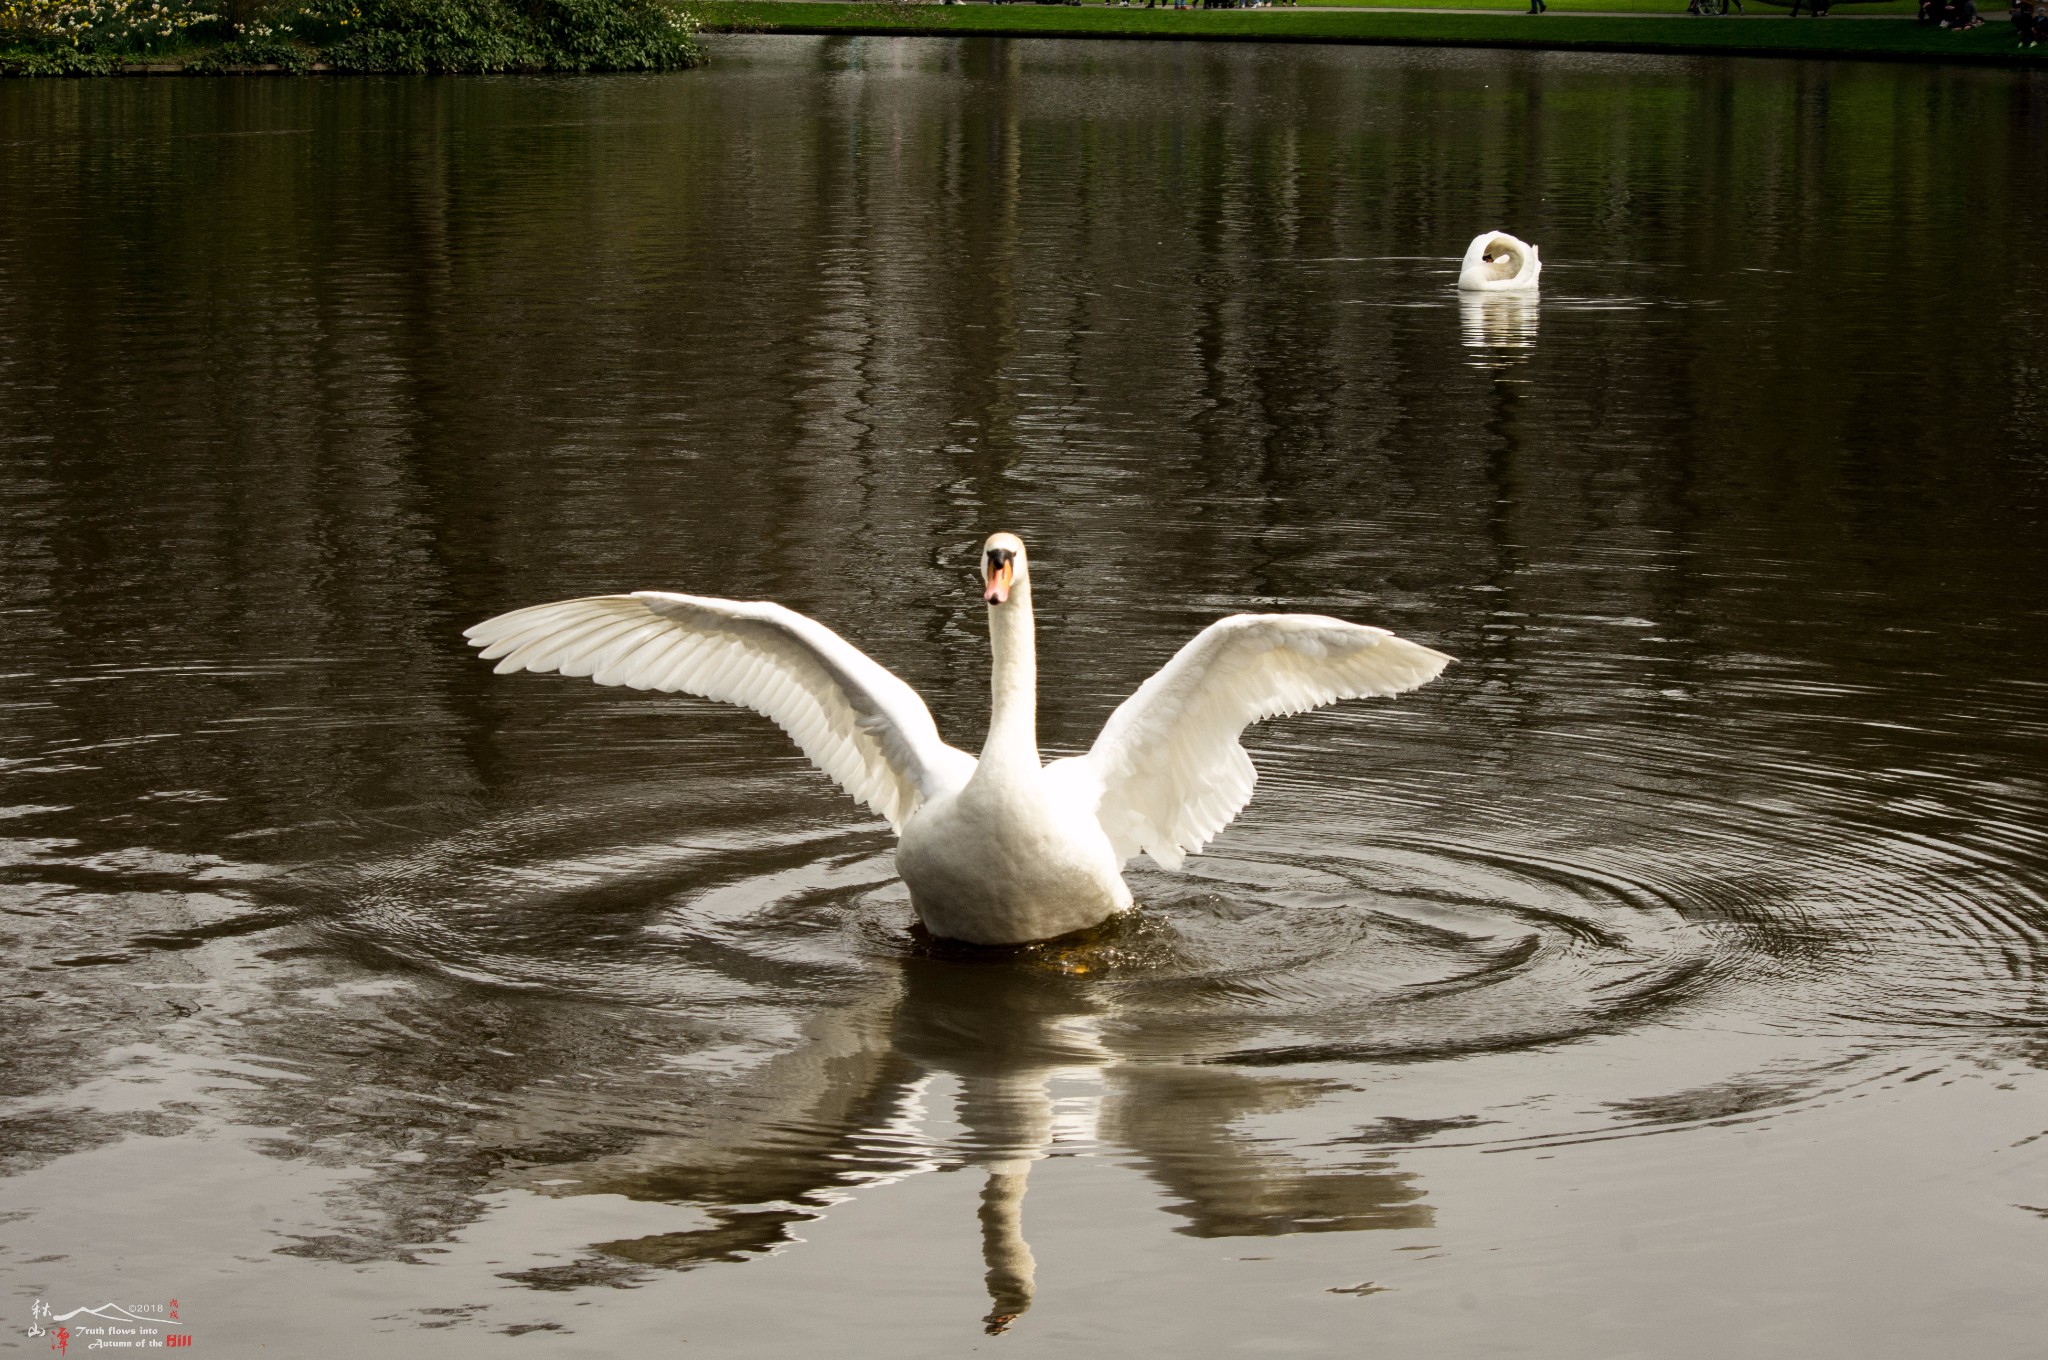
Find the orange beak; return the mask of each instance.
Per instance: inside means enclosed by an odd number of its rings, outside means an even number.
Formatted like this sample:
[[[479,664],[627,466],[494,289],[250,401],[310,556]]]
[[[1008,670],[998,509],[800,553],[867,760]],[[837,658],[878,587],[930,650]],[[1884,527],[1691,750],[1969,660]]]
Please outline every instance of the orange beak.
[[[1000,605],[1007,601],[1014,574],[1014,567],[1011,561],[1005,560],[991,569],[987,575],[983,601],[989,605]]]

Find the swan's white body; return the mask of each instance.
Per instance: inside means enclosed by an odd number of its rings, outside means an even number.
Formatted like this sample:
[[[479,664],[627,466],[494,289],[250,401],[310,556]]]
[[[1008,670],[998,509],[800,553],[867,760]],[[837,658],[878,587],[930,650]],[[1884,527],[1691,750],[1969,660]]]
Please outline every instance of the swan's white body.
[[[1142,850],[1170,870],[1220,832],[1248,802],[1257,776],[1237,737],[1252,722],[1349,698],[1395,694],[1435,679],[1451,658],[1379,629],[1312,615],[1235,615],[1206,628],[1114,712],[1089,753],[1043,764],[1035,740],[1036,663],[1028,568],[1021,541],[996,534],[985,548],[993,662],[993,719],[979,759],[942,742],[926,705],[907,685],[824,626],[780,606],[649,592],[579,599],[516,610],[471,627],[466,634],[499,671],[556,671],[606,684],[689,693],[753,708],[782,726],[811,760],[898,831],[897,865],[920,919],[937,935],[986,945],[1044,940],[1091,926],[1132,905],[1121,865]]]
[[[1490,232],[1474,238],[1463,258],[1458,281],[1459,290],[1471,292],[1523,291],[1536,289],[1542,268],[1538,248],[1504,232]]]

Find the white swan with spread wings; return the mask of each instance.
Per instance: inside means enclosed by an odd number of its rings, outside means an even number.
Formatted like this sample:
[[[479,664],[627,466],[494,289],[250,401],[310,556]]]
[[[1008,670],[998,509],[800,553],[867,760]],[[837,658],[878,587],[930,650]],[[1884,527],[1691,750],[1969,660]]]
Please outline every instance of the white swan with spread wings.
[[[816,765],[898,832],[897,865],[918,915],[933,935],[1001,946],[1048,939],[1095,925],[1132,904],[1121,866],[1140,851],[1172,870],[1226,827],[1252,796],[1256,773],[1238,738],[1251,723],[1348,699],[1396,694],[1436,679],[1451,658],[1380,629],[1311,614],[1234,614],[1207,627],[1117,709],[1088,753],[1042,764],[1036,737],[1036,658],[1028,560],[1020,539],[1000,532],[983,545],[981,576],[993,651],[993,717],[979,758],[946,744],[916,691],[821,624],[773,603],[739,602],[649,591],[537,605],[500,615],[465,631],[500,674],[523,670],[589,677],[601,684],[687,693],[752,708],[780,725]]]

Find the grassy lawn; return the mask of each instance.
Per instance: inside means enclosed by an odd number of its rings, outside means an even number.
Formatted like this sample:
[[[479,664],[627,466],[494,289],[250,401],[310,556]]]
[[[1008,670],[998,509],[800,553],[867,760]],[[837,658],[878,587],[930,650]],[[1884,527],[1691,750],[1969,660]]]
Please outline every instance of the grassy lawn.
[[[1565,7],[1612,10],[1615,0],[1559,0],[1557,11],[1545,16],[1342,10],[1309,6],[1254,10],[1184,10],[1025,4],[812,3],[808,0],[708,0],[697,9],[708,31],[1171,38],[1539,48],[1594,51],[1813,56],[2014,64],[2048,69],[2048,48],[2020,49],[2003,19],[1962,35],[1905,22],[1795,21],[1758,3],[1750,8],[1771,18],[1709,19],[1670,14],[1676,0],[1660,0],[1665,17],[1603,18],[1563,12]],[[1474,0],[1449,0],[1461,7],[1474,7]],[[1861,6],[1843,13],[1871,12]]]
[[[1438,10],[1496,10],[1504,12],[1522,12],[1528,9],[1528,0],[1297,0],[1302,8],[1336,7],[1403,8]],[[1551,13],[1635,14],[1684,16],[1686,0],[1548,0]],[[1836,0],[1835,16],[1854,15],[1914,16],[1918,13],[1917,0],[1877,0],[1876,4],[1851,0]],[[1746,17],[1789,17],[1789,0],[1774,5],[1762,0],[1744,0]]]

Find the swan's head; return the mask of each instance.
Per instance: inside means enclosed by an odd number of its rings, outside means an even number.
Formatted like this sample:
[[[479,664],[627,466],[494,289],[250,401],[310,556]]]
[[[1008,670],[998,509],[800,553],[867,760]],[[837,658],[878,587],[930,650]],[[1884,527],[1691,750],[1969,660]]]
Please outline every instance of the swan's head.
[[[990,536],[983,545],[981,568],[985,603],[992,607],[1006,603],[1015,582],[1025,573],[1026,561],[1025,549],[1021,540],[1013,534],[1002,532]]]

